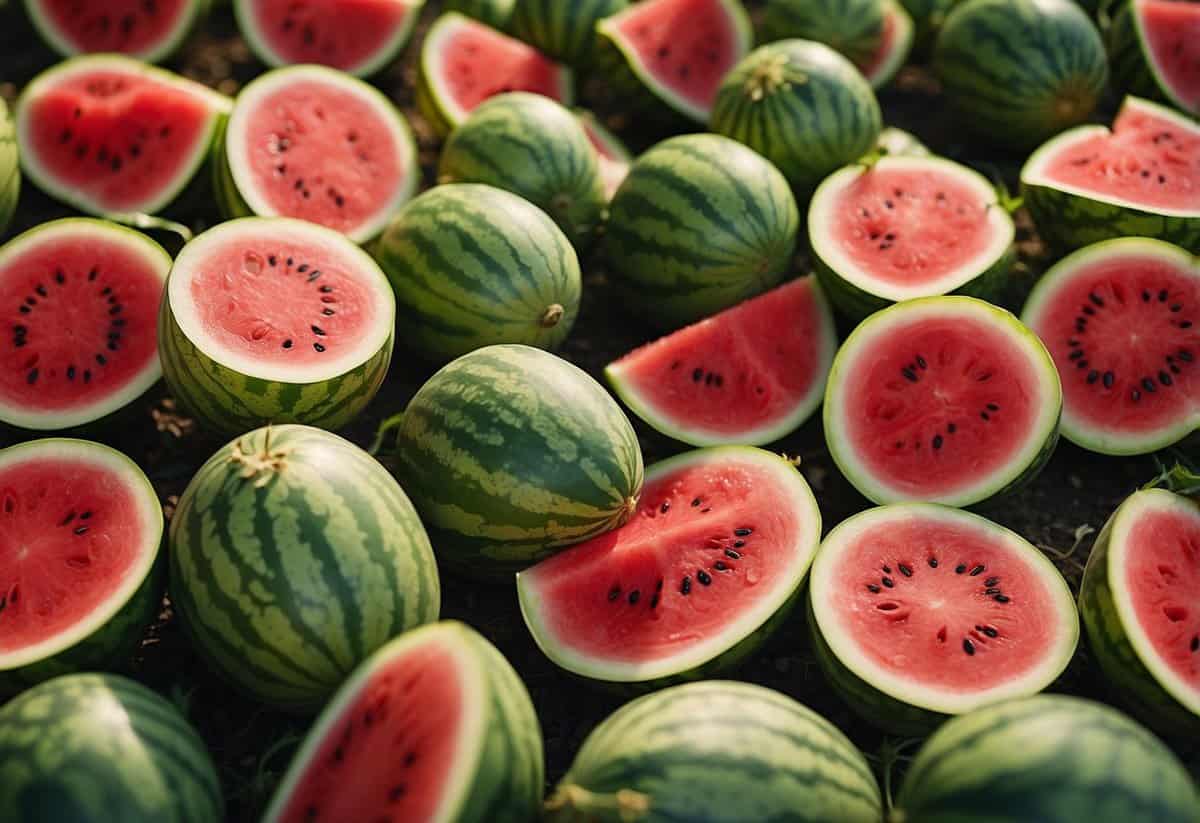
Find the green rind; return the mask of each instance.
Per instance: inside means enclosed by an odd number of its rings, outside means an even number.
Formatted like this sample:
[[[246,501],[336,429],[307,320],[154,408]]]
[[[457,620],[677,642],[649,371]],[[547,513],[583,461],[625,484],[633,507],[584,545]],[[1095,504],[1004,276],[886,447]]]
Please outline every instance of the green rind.
[[[254,213],[242,197],[234,180],[225,154],[225,143],[228,122],[226,118],[219,126],[214,137],[209,160],[209,168],[214,199],[220,215],[226,220],[236,219],[254,216]]]
[[[880,0],[769,0],[762,25],[762,43],[795,38],[823,43],[857,64],[864,63],[876,55],[883,44],[884,30],[884,3]]]
[[[629,6],[628,0],[515,0],[511,20],[511,29],[514,36],[528,43],[557,61],[581,70],[590,68],[593,64],[596,41],[596,25],[601,19],[617,14]]]
[[[304,426],[278,426],[256,430],[223,447],[199,471],[183,493],[171,523],[170,588],[172,600],[198,650],[214,669],[237,688],[274,708],[296,711],[312,710],[326,700],[356,666],[396,634],[437,619],[440,606],[440,585],[429,539],[404,491],[371,456],[335,435]]]
[[[581,293],[581,275],[577,256],[569,241],[548,216],[533,205],[514,195],[488,185],[454,184],[436,187],[415,199],[396,218],[371,250],[392,284],[402,320],[398,329],[404,347],[439,365],[478,348],[499,343],[517,343],[553,350],[566,339],[578,315]]]
[[[907,131],[891,126],[884,126],[876,143],[875,149],[887,156],[911,156],[920,157],[929,156],[933,153],[914,135]]]
[[[29,690],[0,709],[0,818],[10,821],[120,821],[126,823],[221,823],[225,818],[224,803],[214,765],[201,739],[174,706],[156,693],[128,679],[105,675],[83,674],[57,678]]]
[[[150,63],[161,63],[172,57],[205,22],[211,9],[211,0],[189,0],[188,19],[172,37],[165,40],[151,50],[129,56]],[[25,0],[24,5],[28,18],[45,44],[65,59],[81,53],[57,33],[57,28],[53,22],[47,19],[40,6],[39,0]]]
[[[19,158],[19,149],[15,132],[15,128],[6,104],[0,99],[0,238],[7,230],[19,200],[21,177]]]
[[[915,23],[913,53],[922,58],[928,56],[932,49],[946,17],[962,0],[899,0]]]
[[[865,76],[876,92],[888,86],[908,59],[913,50],[915,31],[915,25],[912,18],[899,0],[884,0],[885,19],[890,20],[894,29],[894,38],[889,48],[873,71]]]
[[[606,199],[596,152],[578,120],[569,110],[544,96],[521,92],[498,95],[484,102],[450,136],[443,148],[438,167],[440,183],[478,183],[494,186],[519,195],[547,213],[567,235],[581,256],[586,254],[600,230],[604,218]]]
[[[1120,95],[1129,94],[1148,99],[1165,102],[1166,98],[1147,62],[1130,0],[1120,0],[1105,4],[1108,26],[1103,33],[1110,64],[1112,88]]]
[[[479,21],[502,32],[511,33],[510,25],[512,17],[515,0],[444,0],[442,7],[444,12],[457,12],[471,18]]]
[[[397,440],[397,471],[422,515],[443,566],[462,575],[498,582],[560,549],[621,525],[633,514],[643,481],[643,462],[635,432],[618,405],[597,382],[571,364],[533,347],[506,345],[483,348],[454,361],[433,376],[417,393],[404,413]]]
[[[601,723],[585,741],[572,766],[546,804],[546,823],[611,823],[632,820],[646,823],[775,821],[779,823],[878,823],[883,813],[878,784],[865,758],[836,727],[814,712],[782,694],[751,684],[711,681],[672,688],[630,702]]]
[[[604,246],[611,276],[632,312],[659,326],[676,327],[694,322],[778,286],[790,269],[799,225],[799,211],[785,177],[761,156],[737,142],[717,135],[688,135],[661,142],[639,158],[613,199]]]

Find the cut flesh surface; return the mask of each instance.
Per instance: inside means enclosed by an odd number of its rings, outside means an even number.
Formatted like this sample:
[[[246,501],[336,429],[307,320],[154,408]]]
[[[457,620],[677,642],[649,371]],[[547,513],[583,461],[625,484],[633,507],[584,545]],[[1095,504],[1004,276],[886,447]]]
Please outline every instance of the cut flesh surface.
[[[56,50],[63,54],[94,53],[121,53],[151,61],[161,58],[185,33],[192,24],[197,5],[196,0],[34,0],[27,2],[33,22]]]
[[[911,50],[914,33],[914,24],[911,17],[898,0],[884,0],[884,9],[882,42],[870,60],[858,68],[876,90],[887,84],[903,64]]]
[[[1133,7],[1135,22],[1150,68],[1165,94],[1182,108],[1194,114],[1200,114],[1200,4],[1192,0],[1134,0]]]

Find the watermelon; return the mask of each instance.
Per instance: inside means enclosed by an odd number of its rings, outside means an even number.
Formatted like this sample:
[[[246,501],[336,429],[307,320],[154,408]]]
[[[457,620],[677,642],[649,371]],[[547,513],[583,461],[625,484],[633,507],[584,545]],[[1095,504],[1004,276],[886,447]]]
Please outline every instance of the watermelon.
[[[914,23],[914,51],[922,58],[928,57],[948,13],[962,0],[901,0],[902,4]]]
[[[601,180],[605,193],[606,201],[610,201],[627,176],[633,161],[633,156],[622,140],[615,134],[603,125],[597,117],[589,111],[580,109],[576,111],[576,115],[597,155]]]
[[[649,467],[635,516],[624,526],[560,553],[516,576],[522,614],[537,644],[550,659],[571,673],[630,688],[657,687],[671,680],[707,677],[729,668],[757,648],[790,611],[821,537],[821,515],[809,486],[790,461],[768,452],[744,446],[695,450]]]
[[[6,104],[0,99],[0,237],[6,232],[19,200],[21,178],[19,161],[18,144],[13,123]]]
[[[727,308],[778,285],[790,270],[799,224],[799,211],[786,179],[773,165],[751,149],[723,136],[698,134],[672,138],[658,144],[639,157],[611,203],[605,246],[611,276],[630,311],[661,327],[677,328]]]
[[[573,823],[584,820],[605,821],[739,823],[746,821],[877,823],[882,817],[882,803],[876,779],[865,758],[835,726],[813,711],[782,694],[753,684],[712,681],[678,686],[627,703],[594,729],[584,742],[571,767],[546,803],[546,823]]]
[[[856,64],[873,88],[878,90],[888,85],[908,58],[913,49],[915,26],[912,18],[898,0],[884,0],[884,20],[883,39],[878,49],[868,58]]]
[[[832,48],[857,65],[861,65],[872,59],[879,51],[885,40],[885,5],[883,0],[768,0],[762,26],[763,42],[770,42],[793,38],[820,42]]]
[[[422,44],[416,93],[419,109],[438,134],[444,136],[461,124],[478,105],[488,98],[505,92],[526,91],[544,95],[567,105],[573,101],[573,75],[569,69],[554,62],[527,45],[453,11],[440,16],[430,28]]]
[[[405,349],[439,365],[479,348],[498,343],[519,343],[553,350],[567,338],[578,315],[581,293],[581,276],[578,258],[569,241],[547,215],[520,197],[488,185],[452,184],[435,187],[412,201],[392,223],[372,250],[391,282],[403,321],[397,329]]]
[[[1200,724],[1200,618],[1195,609],[1200,578],[1200,508],[1194,500],[1163,489],[1150,489],[1136,493],[1124,501],[1100,532],[1088,560],[1079,599],[1091,649],[1109,684],[1130,710],[1167,735],[1194,737]]]
[[[745,56],[752,46],[753,33],[747,13],[739,0],[641,0],[624,11],[597,23],[597,30],[602,39],[600,60],[608,62],[606,73],[610,83],[631,93],[625,97],[628,105],[635,106],[637,94],[660,109],[665,108],[682,119],[706,124],[721,81],[726,73]]]
[[[830,374],[824,408],[825,438],[836,465],[861,494],[877,503],[919,500],[967,507],[1013,489],[1036,476],[1055,447],[1062,402],[1061,384],[1052,359],[1037,337],[1008,312],[972,297],[953,296],[911,299],[874,314],[857,327],[839,350]]]
[[[803,199],[820,181],[835,170],[862,157],[874,145],[882,128],[880,108],[869,83],[847,59],[820,43],[792,39],[760,47],[739,64],[723,81],[713,109],[710,126],[714,131],[744,143],[773,162]]]
[[[1080,126],[1046,143],[1031,156],[1021,171],[1021,192],[1043,238],[1059,249],[1072,250],[1101,240],[1126,236],[1154,237],[1177,244],[1194,253],[1200,252],[1200,125],[1167,108],[1139,98],[1127,96],[1110,130],[1100,126]]]
[[[396,304],[385,275],[367,254],[336,231],[295,219],[251,217],[223,223],[197,237],[179,253],[169,277],[159,319],[159,345],[165,379],[175,398],[204,426],[231,434],[245,431],[266,422],[298,422],[334,429],[344,426],[364,408],[381,386],[391,359]]]
[[[564,547],[608,531],[628,521],[635,514],[643,481],[643,463],[636,435],[615,401],[588,375],[570,363],[538,349],[516,344],[481,348],[446,365],[420,388],[399,420],[396,447],[397,472],[421,514],[444,568],[483,580],[511,580],[511,575]]]
[[[1094,244],[1067,257],[1045,273],[1030,295],[1021,319],[1044,341],[1056,363],[1064,389],[1063,436],[1084,448],[1107,454],[1146,454],[1173,444],[1200,427],[1200,376],[1193,364],[1200,351],[1200,329],[1193,326],[1200,303],[1200,262],[1187,251],[1160,241],[1143,238],[1124,238]]]
[[[175,510],[170,529],[170,596],[198,651],[213,669],[247,694],[275,708],[300,711],[319,707],[360,662],[398,633],[437,619],[440,606],[439,580],[429,540],[405,492],[379,463],[359,448],[333,434],[305,426],[286,425],[262,428],[235,439],[211,457],[190,481]]]
[[[214,765],[200,737],[172,703],[148,688],[123,677],[94,674],[62,676],[31,689],[0,708],[0,818],[11,821],[158,823],[220,823],[225,820],[224,803]]]
[[[876,151],[881,154],[895,156],[905,156],[926,157],[932,154],[930,150],[913,134],[904,130],[890,126],[885,126],[881,132],[876,144]]]
[[[14,108],[22,169],[34,184],[54,197],[85,212],[102,216],[157,213],[175,200],[199,170],[232,103],[227,98],[193,81],[123,56],[101,55],[71,58],[39,74],[24,89]]]
[[[874,508],[845,520],[826,537],[814,562],[809,590],[809,622],[822,671],[851,708],[883,729],[896,734],[917,734],[931,729],[948,716],[966,713],[995,702],[1035,694],[1054,682],[1070,662],[1078,642],[1079,620],[1068,585],[1051,561],[1015,533],[977,515],[935,504],[909,503]]]
[[[1108,45],[1115,87],[1135,94],[1167,100],[1173,105],[1194,115],[1200,115],[1200,4],[1186,0],[1128,0],[1116,11],[1108,35]]]
[[[477,20],[490,27],[502,31],[508,31],[511,20],[515,0],[444,0],[441,5],[443,12],[457,12]]]
[[[1108,79],[1107,57],[1098,30],[1084,11],[1071,0],[965,0],[948,15],[936,42],[932,64],[963,127],[992,142],[1020,150],[1031,148],[1062,130],[1086,121],[1095,107]]]
[[[337,71],[313,64],[269,71],[252,81],[239,94],[225,130],[213,151],[214,188],[223,212],[230,217],[258,215],[296,217],[335,229],[359,243],[371,240],[415,193],[420,177],[416,145],[406,120],[383,95],[366,83]]]
[[[1132,820],[1189,823],[1200,818],[1200,805],[1192,779],[1174,754],[1152,734],[1113,708],[1074,696],[1043,695],[993,706],[950,720],[924,744],[909,768],[892,813],[892,820],[937,823],[979,819],[981,806],[989,823],[1127,823]]]
[[[149,237],[116,224],[89,218],[68,218],[40,224],[0,247],[0,305],[7,333],[0,341],[0,422],[28,430],[58,430],[92,424],[133,403],[159,381],[161,370],[157,349],[156,319],[171,261],[166,251]]]
[[[599,21],[626,9],[630,0],[572,0],[568,3],[561,0],[515,0],[511,20],[512,33],[518,38],[528,43],[553,59],[568,65],[582,69],[588,68],[593,63],[596,40],[596,26]]]
[[[410,631],[379,649],[355,671],[322,712],[293,760],[262,823],[340,823],[344,821],[455,821],[459,823],[524,823],[535,818],[541,800],[544,768],[540,727],[528,693],[516,672],[496,648],[474,630],[457,622],[443,622]]]
[[[95,442],[67,439],[43,439],[0,449],[0,555],[5,558],[0,585],[0,692],[14,692],[29,684],[72,671],[125,665],[159,608],[162,595],[161,565],[157,562],[164,524],[156,494],[140,468],[121,453]]]
[[[121,53],[149,62],[161,62],[176,53],[191,34],[207,16],[211,0],[45,0],[25,0],[26,12],[40,36],[53,50],[66,57],[84,53]]]
[[[815,277],[804,277],[631,352],[607,367],[604,374],[616,393],[635,414],[653,428],[680,441],[698,446],[726,444],[764,445],[790,434],[809,418],[823,399],[826,380],[837,346],[836,332],[827,300]]]
[[[410,38],[425,0],[354,0],[332,3],[321,0],[233,0],[234,11],[243,37],[260,60],[273,67],[295,64],[320,64],[362,77],[375,74],[393,62]]]
[[[587,253],[601,225],[606,201],[597,155],[580,123],[571,112],[551,99],[525,91],[499,95],[484,102],[450,136],[443,147],[438,168],[440,182],[486,183],[519,195],[550,215],[581,253]]]
[[[938,157],[886,156],[873,163],[850,165],[827,177],[814,194],[808,214],[808,231],[815,267],[836,307],[856,321],[895,301],[956,292],[990,298],[1004,294],[1015,255],[1015,224],[991,182],[971,169]]]

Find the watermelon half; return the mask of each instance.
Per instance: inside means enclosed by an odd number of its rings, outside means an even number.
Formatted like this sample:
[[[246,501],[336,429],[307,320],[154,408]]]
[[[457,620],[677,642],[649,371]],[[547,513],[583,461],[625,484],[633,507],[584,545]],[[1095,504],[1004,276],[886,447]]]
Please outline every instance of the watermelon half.
[[[898,0],[883,0],[884,13],[883,22],[883,38],[881,44],[869,60],[861,63],[858,67],[874,89],[878,90],[888,85],[908,58],[913,48],[915,26],[912,18]]]
[[[811,276],[794,281],[640,348],[608,366],[604,375],[617,394],[636,415],[660,432],[686,443],[698,446],[726,444],[761,445],[780,439],[802,425],[820,405],[837,344],[832,315],[818,282]]]
[[[1048,460],[1057,439],[1063,392],[1053,360],[1037,337],[1008,312],[972,297],[933,297],[905,301],[867,318],[846,340],[835,359],[829,379],[824,409],[826,442],[839,469],[862,494],[878,504],[914,500],[969,506],[1014,488],[1032,478]]]
[[[162,374],[157,349],[156,318],[171,260],[166,251],[147,236],[115,224],[88,218],[68,218],[38,225],[0,247],[0,314],[6,334],[0,338],[0,422],[28,430],[58,430],[91,424],[133,403],[156,383]]]
[[[393,61],[407,42],[419,17],[424,0],[343,0],[339,2],[324,0],[234,0],[233,5],[240,30],[255,54],[267,65],[315,64],[326,65],[356,76],[368,76],[381,70]]]
[[[192,32],[207,16],[211,0],[25,0],[26,11],[38,32],[48,45],[61,55],[70,56],[86,53],[121,53],[149,62],[161,62],[178,50]]]
[[[850,706],[872,722],[896,734],[913,734],[929,730],[947,715],[963,714],[990,703],[1037,693],[1052,683],[1069,664],[1078,642],[1079,620],[1069,587],[1053,564],[1039,551],[1015,533],[972,513],[936,505],[912,503],[870,509],[843,522],[826,537],[814,561],[809,589],[810,625],[823,671]]]
[[[1144,454],[1174,444],[1200,426],[1200,262],[1193,255],[1171,244],[1144,238],[1124,238],[1095,244],[1072,254],[1046,272],[1029,297],[1021,319],[1042,338],[1058,368],[1064,391],[1062,434],[1084,448],[1108,454]]]
[[[129,458],[109,447],[83,440],[45,438],[0,450],[0,653],[0,692],[17,691],[25,685],[75,670],[105,668],[125,663],[160,606],[162,591],[161,566],[157,562],[163,531],[163,517],[155,492],[145,475]]]
[[[1200,124],[1164,106],[1131,96],[1126,97],[1111,130],[1101,126],[1079,126],[1049,141],[1032,155],[1021,171],[1022,192],[1042,237],[1067,251],[1101,240],[1125,236],[1153,237],[1174,243],[1194,253],[1200,252]]]
[[[1131,11],[1142,58],[1161,94],[1184,111],[1200,116],[1200,4],[1191,0],[1132,0]]]
[[[231,216],[280,216],[300,218],[341,231],[356,242],[366,242],[382,231],[388,220],[414,195],[420,176],[416,146],[406,120],[382,94],[368,84],[323,66],[305,65],[270,71],[251,82],[240,92],[214,156],[214,183],[222,209]]]
[[[123,56],[100,55],[71,58],[38,75],[24,90],[16,105],[15,113],[22,168],[31,180],[47,193],[83,211],[102,216],[158,212],[174,200],[195,175],[232,103],[228,98],[183,77]]]
[[[635,517],[627,525],[560,553],[516,576],[522,614],[537,644],[550,659],[568,671],[603,682],[643,688],[660,686],[667,680],[706,677],[730,667],[759,646],[790,610],[820,539],[821,515],[809,486],[793,464],[777,455],[750,447],[725,447],[692,451],[649,467]]]
[[[457,823],[521,823],[536,818],[543,791],[543,755],[540,727],[527,691],[511,665],[487,640],[462,623],[443,622],[409,631],[377,651],[354,672],[322,712],[294,759],[263,819],[264,823],[341,823],[351,821],[453,821]]]
[[[1000,203],[996,189],[986,178],[970,169],[943,158],[887,155],[872,163],[847,166],[828,177],[815,192],[808,213],[808,231],[816,269],[836,307],[856,321],[892,302],[956,292],[987,298],[1004,292],[1015,255],[1015,225],[1008,211]]]

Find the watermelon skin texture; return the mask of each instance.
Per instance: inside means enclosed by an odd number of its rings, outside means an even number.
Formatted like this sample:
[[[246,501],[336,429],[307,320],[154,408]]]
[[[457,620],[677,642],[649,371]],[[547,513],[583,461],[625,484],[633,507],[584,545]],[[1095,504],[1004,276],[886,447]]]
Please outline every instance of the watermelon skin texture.
[[[1085,121],[1094,109],[1108,81],[1107,57],[1098,31],[1085,12],[1070,0],[966,0],[948,16],[936,44],[932,63],[950,102],[962,117],[962,124],[988,140],[1015,149],[1029,149],[1061,131]]]
[[[639,157],[613,199],[604,246],[610,274],[631,310],[657,326],[677,329],[771,289],[782,281],[791,266],[799,223],[799,211],[786,179],[772,164],[746,146],[722,136],[694,134],[667,139]]]
[[[224,803],[214,766],[201,738],[172,704],[152,690],[131,680],[111,675],[83,674],[57,678],[29,690],[0,709],[0,818],[11,821],[120,821],[124,823],[221,823],[225,818]]]
[[[1191,823],[1200,818],[1200,804],[1191,777],[1173,753],[1148,731],[1113,708],[1087,700],[1059,695],[1042,695],[988,707],[949,721],[923,745],[907,772],[890,820],[918,823],[955,823],[984,819],[992,823],[1081,823],[1127,823],[1132,820],[1161,823]]]
[[[901,0],[903,6],[911,17],[915,25],[913,53],[922,58],[928,56],[934,45],[937,36],[947,16],[962,0]]]
[[[568,239],[545,213],[518,196],[491,186],[471,184],[449,184],[433,188],[410,203],[392,223],[371,250],[396,293],[401,341],[406,348],[439,365],[487,345],[513,343],[548,349],[557,348],[568,335],[578,314],[581,294],[581,275],[577,256]]]
[[[874,56],[883,43],[884,29],[884,7],[881,0],[776,0],[769,0],[762,28],[764,42],[795,38],[819,42],[832,48],[858,65]]]
[[[442,565],[448,570],[477,579],[511,582],[511,575],[562,548],[619,526],[633,515],[643,482],[644,468],[640,448],[631,424],[614,400],[595,380],[571,364],[536,348],[516,345],[489,346],[459,358],[434,375],[416,394],[400,419],[396,441],[397,473],[421,513]]]
[[[876,823],[883,815],[878,784],[865,758],[836,727],[808,708],[775,691],[755,685],[724,681],[709,681],[664,690],[626,704],[598,726],[585,741],[572,766],[546,804],[546,823],[633,820],[650,823],[690,820],[712,823],[740,823],[751,820],[785,823]]]
[[[596,24],[602,19],[617,14],[629,6],[628,0],[572,0],[568,3],[561,0],[515,0],[511,21],[511,28],[514,35],[555,60],[578,69],[587,69],[595,60],[594,52],[597,44]]]
[[[170,593],[197,649],[231,684],[264,703],[283,710],[306,711],[322,704],[360,662],[398,633],[438,619],[441,590],[429,540],[406,494],[378,462],[349,442],[327,432],[301,425],[262,428],[235,440],[216,453],[196,474],[181,498],[170,526]]]
[[[0,100],[0,238],[6,232],[18,202],[20,190],[21,176],[18,154],[19,150],[14,125],[5,103]]]
[[[442,12],[457,12],[481,22],[502,32],[511,33],[510,27],[515,0],[446,0],[442,4]]]

